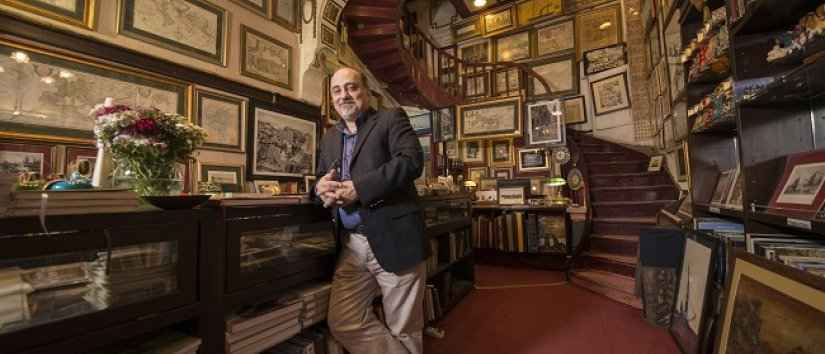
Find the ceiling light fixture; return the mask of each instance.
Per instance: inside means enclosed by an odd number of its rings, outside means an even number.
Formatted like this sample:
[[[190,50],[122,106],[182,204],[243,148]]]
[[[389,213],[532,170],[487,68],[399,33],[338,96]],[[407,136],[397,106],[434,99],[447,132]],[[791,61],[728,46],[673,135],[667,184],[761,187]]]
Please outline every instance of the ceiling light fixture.
[[[45,77],[41,78],[41,81],[47,84],[51,84],[55,82],[54,78],[50,77]]]
[[[608,21],[607,21],[603,23],[599,26],[600,31],[601,30],[605,30],[610,27],[612,26],[612,22]]]
[[[28,63],[29,61],[29,56],[25,53],[20,51],[16,51],[11,53],[10,57],[18,63]]]
[[[487,3],[487,1],[485,0],[474,0],[473,3],[474,6],[477,7],[484,7]]]

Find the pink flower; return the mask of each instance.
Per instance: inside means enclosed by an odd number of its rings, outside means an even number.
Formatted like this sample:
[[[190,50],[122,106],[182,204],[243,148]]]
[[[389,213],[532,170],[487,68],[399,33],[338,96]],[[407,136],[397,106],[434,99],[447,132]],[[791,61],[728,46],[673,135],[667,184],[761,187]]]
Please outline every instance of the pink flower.
[[[106,107],[104,106],[99,108],[95,113],[97,117],[114,113],[118,113],[129,110],[131,108],[125,105],[115,105],[110,107]]]
[[[156,134],[158,127],[156,123],[153,119],[149,118],[141,118],[135,123],[134,128],[137,133],[145,136],[152,135]]]

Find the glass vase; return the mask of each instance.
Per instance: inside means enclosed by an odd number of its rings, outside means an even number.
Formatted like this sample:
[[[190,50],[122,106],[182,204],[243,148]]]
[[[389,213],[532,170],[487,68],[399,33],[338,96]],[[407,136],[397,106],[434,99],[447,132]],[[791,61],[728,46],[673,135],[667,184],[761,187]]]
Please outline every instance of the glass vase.
[[[140,196],[165,196],[178,195],[183,191],[184,181],[182,177],[182,173],[176,167],[174,163],[167,164],[142,164],[137,161],[126,161],[121,163],[116,171],[113,179],[115,187],[126,188],[131,188]]]

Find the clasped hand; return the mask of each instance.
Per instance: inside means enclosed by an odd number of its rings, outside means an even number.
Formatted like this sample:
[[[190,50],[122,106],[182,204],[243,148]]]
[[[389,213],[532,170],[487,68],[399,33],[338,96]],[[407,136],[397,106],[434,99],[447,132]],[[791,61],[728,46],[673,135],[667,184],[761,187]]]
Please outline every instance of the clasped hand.
[[[355,202],[358,198],[358,196],[352,181],[348,181],[340,182],[336,181],[336,170],[331,170],[320,179],[316,186],[316,193],[321,199],[327,208],[333,205],[346,206]]]

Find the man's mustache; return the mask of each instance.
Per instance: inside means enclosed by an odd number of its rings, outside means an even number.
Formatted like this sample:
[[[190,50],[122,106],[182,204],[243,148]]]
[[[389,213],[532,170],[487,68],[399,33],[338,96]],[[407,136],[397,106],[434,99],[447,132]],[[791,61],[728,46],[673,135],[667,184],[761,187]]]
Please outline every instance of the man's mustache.
[[[339,104],[353,104],[356,102],[352,99],[347,99],[339,101]]]

